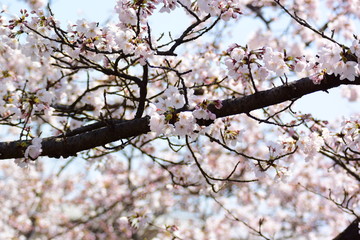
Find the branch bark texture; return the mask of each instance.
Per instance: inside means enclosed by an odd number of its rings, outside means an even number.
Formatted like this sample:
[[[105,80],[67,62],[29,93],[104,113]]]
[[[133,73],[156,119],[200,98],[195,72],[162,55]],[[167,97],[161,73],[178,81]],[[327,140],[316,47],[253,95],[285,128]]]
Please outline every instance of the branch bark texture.
[[[44,138],[42,144],[42,152],[41,156],[56,157],[54,158],[74,156],[79,152],[120,140],[144,134],[150,131],[149,122],[150,116],[129,120],[122,120],[101,124],[97,123],[83,127],[74,131],[73,134],[67,134],[60,136]],[[304,78],[284,85],[243,97],[224,100],[222,102],[223,108],[217,109],[212,105],[209,106],[209,110],[216,114],[217,118],[229,116],[244,113],[248,113],[254,110],[288,101],[296,100],[306,95],[319,91],[326,91],[332,88],[342,85],[360,85],[360,77],[356,78],[355,81],[341,80],[332,75],[327,77],[319,84],[314,84],[312,80],[308,78]],[[32,143],[29,141],[14,141],[10,142],[0,142],[0,159],[7,159],[24,157],[25,148]]]
[[[359,223],[360,219],[356,219],[342,232],[335,238],[332,240],[359,240],[360,238],[360,234]]]

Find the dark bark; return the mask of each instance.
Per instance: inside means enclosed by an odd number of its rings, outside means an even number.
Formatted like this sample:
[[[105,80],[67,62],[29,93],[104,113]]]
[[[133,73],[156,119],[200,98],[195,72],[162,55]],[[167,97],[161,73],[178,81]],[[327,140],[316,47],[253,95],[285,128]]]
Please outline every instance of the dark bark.
[[[42,144],[42,156],[55,157],[57,158],[62,157],[75,156],[78,152],[107,144],[119,140],[144,134],[150,131],[149,124],[149,116],[144,117],[131,120],[120,120],[102,124],[97,123],[83,127],[74,131],[70,134],[54,137],[44,138]],[[222,101],[223,107],[220,109],[216,109],[215,106],[210,105],[209,108],[219,118],[244,113],[248,113],[254,110],[288,101],[293,101],[305,95],[320,91],[324,91],[342,85],[360,85],[360,76],[355,81],[341,80],[333,76],[328,76],[320,84],[315,85],[312,80],[308,78],[304,78],[279,87],[275,87],[265,91],[260,91],[251,95],[239,98],[228,99]],[[0,142],[0,159],[20,158],[24,156],[25,150],[31,141],[14,141],[12,142]]]
[[[235,98],[222,101],[223,107],[220,109],[216,109],[213,105],[210,110],[215,113],[217,117],[223,117],[237,114],[242,113],[246,113],[250,112],[254,110],[288,101],[299,99],[303,96],[319,91],[326,91],[332,88],[337,87],[341,85],[346,85],[351,84],[358,85],[360,84],[360,80],[359,76],[355,81],[340,80],[332,75],[327,77],[319,84],[314,84],[313,81],[308,78],[304,78],[279,87],[276,87],[269,90],[264,91],[260,91],[251,95],[246,96],[241,98]]]
[[[332,240],[360,240],[359,227],[359,223],[360,219],[356,219],[342,232],[336,237]]]

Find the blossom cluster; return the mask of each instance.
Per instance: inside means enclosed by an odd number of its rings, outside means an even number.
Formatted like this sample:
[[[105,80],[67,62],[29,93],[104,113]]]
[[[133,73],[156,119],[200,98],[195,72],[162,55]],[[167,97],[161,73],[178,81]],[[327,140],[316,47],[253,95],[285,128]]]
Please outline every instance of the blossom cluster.
[[[353,81],[360,76],[359,63],[359,51],[360,45],[358,40],[354,40],[352,46],[347,50],[340,47],[336,44],[327,44],[319,51],[319,57],[308,58],[304,56],[286,56],[284,52],[274,51],[270,46],[255,50],[249,50],[248,48],[242,47],[236,44],[230,46],[227,52],[229,56],[225,61],[230,76],[237,81],[241,81],[246,86],[251,80],[261,87],[261,83],[275,76],[280,77],[285,75],[292,71],[298,74],[306,72],[310,74],[315,84],[319,84],[323,78],[325,74],[338,76],[341,80],[345,79]]]
[[[24,155],[24,159],[19,158],[15,160],[15,162],[19,167],[23,168],[27,168],[28,166],[29,161],[33,161],[37,159],[40,155],[42,152],[42,144],[41,146],[42,139],[40,138],[33,138],[30,145],[26,148]]]
[[[359,47],[360,49],[360,44],[358,40],[354,40],[350,49],[347,50],[335,44],[328,44],[323,47],[319,53],[319,57],[318,61],[319,65],[318,68],[322,69],[328,74],[333,74],[340,77],[340,80],[346,79],[352,81],[354,81],[356,77],[360,76],[359,64],[360,54]]]
[[[187,90],[187,96],[180,92],[179,89],[173,86],[168,86],[164,92],[163,96],[156,101],[151,107],[150,116],[150,129],[158,135],[162,134],[183,136],[187,135],[194,136],[195,132],[199,130],[200,126],[197,124],[197,120],[216,120],[216,115],[209,110],[208,107],[211,103],[219,110],[222,106],[221,101],[217,100],[213,101],[208,100],[204,100],[197,104],[196,103],[197,99],[193,97],[193,90]],[[191,111],[178,111],[185,107],[194,106],[196,107]]]
[[[295,76],[310,77],[318,85],[327,74],[333,74],[341,81],[346,79],[355,84],[359,76],[360,43],[358,38],[351,35],[354,23],[346,25],[346,20],[360,15],[355,1],[326,1],[326,5],[338,7],[325,25],[323,34],[318,34],[306,26],[306,22],[322,21],[318,14],[320,6],[318,1],[297,0],[293,1],[209,0],[158,0],[140,1],[118,0],[115,7],[116,21],[102,25],[95,21],[80,19],[65,26],[50,14],[38,9],[45,1],[30,1],[34,11],[21,10],[19,15],[5,19],[5,13],[0,15],[0,122],[7,127],[1,134],[21,140],[24,158],[14,160],[21,167],[27,167],[30,162],[36,160],[36,165],[25,172],[7,163],[0,166],[0,199],[4,204],[4,213],[0,217],[0,238],[17,238],[112,239],[146,238],[163,239],[249,239],[255,234],[269,238],[297,238],[320,239],[339,232],[347,220],[347,212],[359,213],[358,168],[360,140],[358,116],[344,119],[339,127],[315,119],[306,114],[298,116],[296,107],[283,103],[221,118],[231,106],[232,99],[247,96],[289,81]],[[113,140],[118,136],[111,132],[113,122],[144,122],[149,119],[150,133],[96,146],[70,159],[59,161],[60,167],[49,167],[39,157],[47,153],[44,137],[57,136],[59,141],[66,141],[68,137],[81,137],[86,133],[101,133],[105,128]],[[246,45],[232,44],[227,49],[220,43],[227,39],[226,29],[235,25],[240,14],[260,19],[264,26],[254,33]],[[192,22],[179,34],[155,34],[150,20],[158,11],[172,13],[175,9],[182,10]],[[288,28],[283,29],[289,39],[277,36],[273,28],[285,15],[289,20]],[[360,94],[357,90],[349,90],[348,97],[354,102]],[[292,11],[304,20],[300,26],[289,15]],[[276,2],[287,4],[290,13],[277,15],[285,11]],[[351,40],[346,47],[335,39]],[[334,38],[328,37],[327,26],[333,29]],[[157,43],[166,35],[170,38],[169,42]],[[97,138],[91,138],[89,145],[97,143]],[[215,28],[216,37],[212,40],[210,34]],[[291,104],[297,100],[289,97]]]

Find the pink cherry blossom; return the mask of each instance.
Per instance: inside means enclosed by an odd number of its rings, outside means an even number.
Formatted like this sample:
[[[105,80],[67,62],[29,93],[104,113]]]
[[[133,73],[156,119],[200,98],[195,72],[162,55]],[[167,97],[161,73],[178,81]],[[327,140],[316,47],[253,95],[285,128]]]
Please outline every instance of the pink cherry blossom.
[[[25,151],[24,157],[27,159],[29,158],[33,160],[34,160],[39,157],[42,151],[42,144],[41,146],[42,139],[40,138],[34,138],[31,143],[31,145],[29,145]]]
[[[52,1],[30,0],[19,2],[23,7],[17,10],[14,1],[4,0],[9,6],[0,9],[0,122],[1,126],[0,157],[0,200],[2,204],[0,219],[0,239],[306,239],[341,239],[340,232],[358,240],[358,220],[360,213],[359,169],[360,129],[358,107],[360,76],[359,64],[360,54],[359,32],[360,12],[358,1],[312,0],[281,1],[277,0],[152,0],[144,1],[116,0],[109,16],[96,15],[66,23],[59,20],[61,12]]]

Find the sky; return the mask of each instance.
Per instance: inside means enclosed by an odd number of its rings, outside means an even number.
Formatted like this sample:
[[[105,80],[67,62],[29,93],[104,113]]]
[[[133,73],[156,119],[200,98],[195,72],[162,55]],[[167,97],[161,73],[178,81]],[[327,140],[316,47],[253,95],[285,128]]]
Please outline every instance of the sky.
[[[69,22],[75,23],[77,19],[82,18],[101,23],[103,23],[112,18],[116,19],[114,12],[114,7],[117,0],[52,0],[52,9],[57,19],[61,20],[65,24]],[[294,109],[306,113],[311,113],[316,117],[320,119],[326,119],[335,120],[343,115],[347,116],[357,111],[360,107],[360,102],[350,103],[345,99],[341,97],[341,90],[338,88],[329,91],[329,93],[321,92],[305,96],[297,101]],[[174,14],[163,13],[151,18],[151,25],[157,27],[152,29],[153,33],[158,36],[163,32],[171,30],[173,34],[180,33],[187,21],[182,11],[178,11]],[[228,40],[228,44],[235,42],[242,44],[246,43],[246,33],[250,33],[254,31],[254,26],[256,26],[254,19],[244,18],[239,23],[239,25],[232,34],[232,38]],[[9,7],[10,12],[18,13],[20,9],[24,6],[23,2],[19,0],[2,0],[0,3]]]

